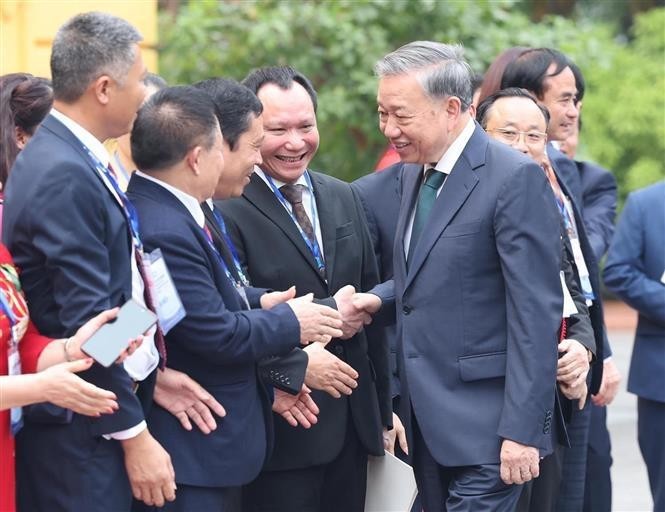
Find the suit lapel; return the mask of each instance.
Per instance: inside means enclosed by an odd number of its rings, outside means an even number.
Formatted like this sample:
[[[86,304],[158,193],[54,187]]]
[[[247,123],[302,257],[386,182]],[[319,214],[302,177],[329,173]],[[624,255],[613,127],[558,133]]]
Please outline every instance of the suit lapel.
[[[260,176],[253,174],[251,178],[250,183],[245,189],[243,196],[281,230],[294,245],[318,275],[318,268],[314,259],[299,231],[295,223],[287,211],[269,187],[265,183]]]
[[[328,185],[319,173],[310,172],[315,198],[319,224],[320,224],[326,275],[328,283],[332,283],[336,249],[336,226],[335,217],[330,207]]]

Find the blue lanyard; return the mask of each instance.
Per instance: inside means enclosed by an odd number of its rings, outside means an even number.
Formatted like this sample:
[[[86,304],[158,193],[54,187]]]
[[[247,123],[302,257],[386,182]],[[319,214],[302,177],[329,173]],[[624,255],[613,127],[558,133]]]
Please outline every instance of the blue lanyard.
[[[211,234],[205,225],[201,229],[203,231],[209,246],[213,251],[221,265],[228,279],[233,283],[236,288],[242,285],[242,284],[238,282],[230,271],[220,253],[215,245]]]
[[[133,242],[134,247],[141,253],[143,248],[139,233],[139,224],[138,215],[133,205],[119,186],[116,179],[110,171],[108,167],[104,166],[86,145],[81,142],[81,145],[88,155],[96,170],[103,175],[110,184],[120,201],[121,206],[129,227]]]
[[[237,251],[231,239],[228,234],[224,219],[223,218],[217,208],[213,204],[212,210],[215,220],[223,235],[225,241],[231,253],[235,269],[244,287],[249,286],[249,281],[242,269],[240,263]]]
[[[128,182],[130,178],[130,175],[125,168],[122,163],[118,150],[114,151],[115,162],[120,170],[127,181]]]
[[[315,260],[318,269],[322,272],[325,267],[324,258],[316,238],[317,212],[315,206],[315,200],[313,194],[313,186],[308,171],[305,171],[304,175],[311,195],[311,216],[312,226],[314,233],[314,240],[310,240],[304,232],[297,221],[292,211],[292,206],[284,197],[274,183],[271,177],[267,173],[265,175],[274,193],[280,202],[285,208],[291,217],[299,231],[303,240],[307,246]]]
[[[17,319],[11,307],[10,307],[8,299],[4,291],[0,291],[0,307],[7,318],[9,322],[10,326],[10,330],[12,341],[12,345],[15,346],[18,344],[19,340],[15,338],[15,333],[13,327],[17,324]]]

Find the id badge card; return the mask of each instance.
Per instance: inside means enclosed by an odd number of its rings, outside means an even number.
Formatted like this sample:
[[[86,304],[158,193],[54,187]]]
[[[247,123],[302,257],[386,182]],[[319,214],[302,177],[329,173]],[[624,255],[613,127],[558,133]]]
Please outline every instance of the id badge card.
[[[582,252],[580,243],[578,238],[572,237],[570,241],[573,253],[574,260],[578,270],[580,279],[582,280],[589,277],[589,272]]]
[[[154,303],[161,331],[165,335],[181,320],[185,317],[186,313],[160,249],[158,248],[148,254],[144,261],[150,280],[148,284]]]
[[[578,311],[571,294],[565,282],[565,275],[563,271],[560,271],[560,278],[563,294],[563,310],[562,317],[567,318],[578,313]]]

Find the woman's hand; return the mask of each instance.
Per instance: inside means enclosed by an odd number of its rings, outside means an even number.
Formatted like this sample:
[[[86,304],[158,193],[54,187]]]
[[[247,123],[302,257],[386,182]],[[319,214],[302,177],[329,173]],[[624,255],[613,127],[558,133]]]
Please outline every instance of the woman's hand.
[[[70,409],[79,414],[98,417],[102,414],[110,414],[116,411],[119,407],[116,401],[116,396],[113,392],[102,389],[78,377],[75,373],[87,370],[92,366],[93,360],[89,358],[70,362],[61,363],[50,367],[42,372],[34,375],[43,389],[42,395],[44,400],[64,408]]]

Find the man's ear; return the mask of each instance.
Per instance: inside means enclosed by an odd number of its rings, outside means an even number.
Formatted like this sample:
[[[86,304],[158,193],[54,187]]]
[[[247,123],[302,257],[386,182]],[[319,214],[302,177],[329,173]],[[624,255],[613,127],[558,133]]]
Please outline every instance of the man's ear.
[[[21,127],[17,126],[15,128],[16,138],[16,142],[17,146],[20,150],[24,149],[24,148],[28,141],[30,137]]]
[[[109,102],[112,88],[115,84],[115,81],[111,77],[107,75],[102,75],[95,80],[90,86],[93,90],[95,97],[99,103],[106,106]]]
[[[198,176],[200,173],[200,159],[203,148],[200,146],[196,146],[189,150],[185,158],[189,168],[194,172],[194,174]]]
[[[449,96],[445,101],[445,109],[448,116],[452,118],[457,118],[461,114],[462,108],[461,100],[455,96]]]

